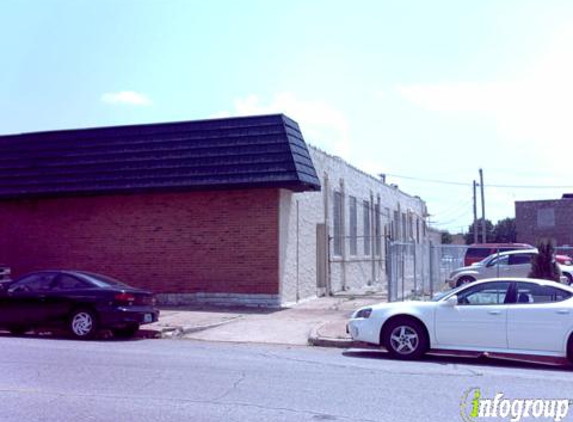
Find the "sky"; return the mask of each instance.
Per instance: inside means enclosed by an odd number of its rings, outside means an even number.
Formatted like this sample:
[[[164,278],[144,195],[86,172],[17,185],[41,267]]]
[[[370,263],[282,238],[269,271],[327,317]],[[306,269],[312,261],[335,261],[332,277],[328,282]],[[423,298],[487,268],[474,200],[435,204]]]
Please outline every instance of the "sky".
[[[426,201],[432,226],[452,232],[466,231],[473,220],[472,183],[479,180],[479,168],[483,169],[486,217],[494,222],[515,215],[515,200],[557,199],[573,189],[573,2],[569,0],[437,0],[373,1],[301,0],[279,1],[183,0],[2,0],[0,7],[0,134],[116,125],[163,122],[282,112],[298,122],[306,141],[374,175],[387,174],[387,181]]]

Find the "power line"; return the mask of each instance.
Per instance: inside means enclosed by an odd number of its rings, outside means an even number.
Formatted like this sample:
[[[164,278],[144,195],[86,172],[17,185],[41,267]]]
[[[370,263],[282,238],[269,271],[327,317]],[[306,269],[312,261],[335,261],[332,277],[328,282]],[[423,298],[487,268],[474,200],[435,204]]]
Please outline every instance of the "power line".
[[[386,176],[389,176],[403,179],[414,180],[424,182],[441,184],[452,185],[465,186],[469,186],[469,184],[467,183],[438,180],[430,179],[425,179],[407,176],[385,173]]]
[[[466,207],[468,207],[472,204],[473,200],[473,198],[469,198],[469,199],[462,203],[458,203],[455,205],[443,211],[437,211],[431,214],[442,216],[440,217],[443,218],[446,216],[450,217],[452,215],[456,215],[462,210],[466,210]]]
[[[440,226],[449,225],[462,219],[464,219],[468,216],[469,212],[470,211],[463,211],[463,212],[456,215],[450,217],[450,220],[442,222],[438,221],[434,221],[433,224]]]
[[[494,184],[488,184],[488,188],[494,187],[497,188],[520,189],[573,189],[573,185],[516,185]],[[389,176],[403,179],[419,181],[421,182],[461,186],[472,187],[472,183],[458,182],[447,181],[441,180],[420,178],[393,174],[385,173],[386,176]]]

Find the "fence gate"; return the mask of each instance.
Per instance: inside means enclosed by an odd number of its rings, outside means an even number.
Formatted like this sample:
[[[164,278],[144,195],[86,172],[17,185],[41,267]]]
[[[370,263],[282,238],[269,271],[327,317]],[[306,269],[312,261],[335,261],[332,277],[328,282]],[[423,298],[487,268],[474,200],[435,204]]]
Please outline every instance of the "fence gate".
[[[409,298],[426,299],[430,298],[438,291],[443,289],[444,281],[453,269],[461,266],[466,247],[459,247],[445,248],[441,245],[435,246],[430,243],[400,242],[388,242],[388,293],[389,301],[395,301]]]

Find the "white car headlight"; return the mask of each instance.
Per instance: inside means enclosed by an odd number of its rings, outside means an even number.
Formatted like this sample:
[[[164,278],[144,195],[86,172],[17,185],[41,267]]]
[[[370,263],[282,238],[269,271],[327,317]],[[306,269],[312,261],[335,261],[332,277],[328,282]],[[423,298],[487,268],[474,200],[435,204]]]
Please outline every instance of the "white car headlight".
[[[362,318],[366,319],[369,318],[372,312],[372,308],[364,308],[357,311],[354,317],[357,318]]]

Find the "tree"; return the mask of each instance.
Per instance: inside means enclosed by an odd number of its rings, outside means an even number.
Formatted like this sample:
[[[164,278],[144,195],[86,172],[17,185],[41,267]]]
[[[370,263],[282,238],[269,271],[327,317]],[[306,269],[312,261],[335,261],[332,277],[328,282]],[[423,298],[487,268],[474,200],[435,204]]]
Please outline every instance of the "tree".
[[[515,218],[505,218],[497,222],[494,228],[494,235],[496,243],[515,243],[517,240],[517,236]]]
[[[485,222],[486,226],[486,243],[490,243],[495,241],[494,227],[492,222],[486,218]],[[474,243],[474,222],[469,227],[467,232],[464,236],[465,241],[467,245]],[[476,222],[478,229],[478,242],[482,244],[482,223],[483,219],[478,219]]]
[[[560,282],[561,272],[559,267],[555,260],[554,254],[555,252],[554,246],[551,240],[541,240],[537,245],[538,252],[532,260],[532,267],[528,277],[549,280]]]
[[[444,244],[451,244],[452,242],[452,235],[447,231],[442,231],[441,234],[441,243]]]

